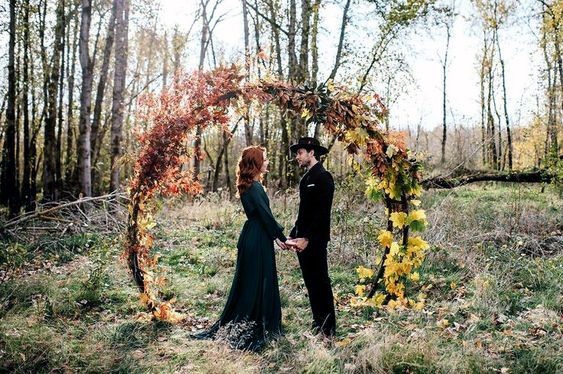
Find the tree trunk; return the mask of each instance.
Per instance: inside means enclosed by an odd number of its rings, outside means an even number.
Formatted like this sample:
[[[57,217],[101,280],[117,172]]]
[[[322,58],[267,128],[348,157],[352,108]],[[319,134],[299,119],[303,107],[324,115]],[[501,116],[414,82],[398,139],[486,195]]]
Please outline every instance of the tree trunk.
[[[116,6],[116,44],[113,93],[111,133],[111,168],[110,191],[117,191],[120,187],[120,167],[118,162],[121,154],[121,144],[124,106],[124,93],[127,67],[128,45],[129,0],[115,0]]]
[[[450,41],[451,35],[450,25],[446,22],[446,45],[443,64],[442,65],[443,80],[442,81],[443,90],[442,101],[442,123],[443,127],[442,130],[441,153],[441,164],[444,164],[446,160],[445,154],[446,152],[447,130],[447,93],[446,89],[447,77],[447,68],[449,48]]]
[[[31,134],[29,110],[29,83],[30,79],[29,75],[30,49],[30,32],[29,13],[30,7],[29,0],[26,0],[22,5],[24,13],[23,18],[24,47],[23,66],[22,107],[23,113],[23,161],[22,194],[22,202],[26,211],[32,211],[34,207],[35,196],[31,195],[31,171],[35,160],[31,158]]]
[[[299,83],[303,83],[308,82],[309,78],[309,36],[310,30],[311,6],[311,0],[301,0],[301,40],[300,47],[299,60],[298,75]]]
[[[209,28],[207,14],[207,5],[209,4],[209,0],[201,0],[202,18],[202,29],[201,34],[200,49],[199,70],[203,70],[206,52],[206,49],[208,45],[208,38]],[[193,172],[194,180],[199,180],[199,176],[201,169],[201,158],[202,160],[201,144],[202,128],[198,125],[196,129],[194,144],[194,170]]]
[[[57,145],[56,132],[57,106],[57,97],[60,69],[60,58],[62,51],[62,41],[64,34],[64,5],[63,0],[59,0],[57,6],[57,18],[55,32],[54,48],[50,70],[50,76],[47,83],[47,103],[48,105],[44,131],[43,164],[43,198],[47,201],[55,201],[59,199],[61,193],[57,189],[56,171],[57,163],[56,157],[57,153],[56,149]]]
[[[64,121],[63,113],[64,87],[66,65],[68,62],[65,58],[65,51],[68,47],[65,42],[66,38],[67,18],[65,14],[65,1],[61,0],[62,4],[62,29],[60,41],[61,44],[60,53],[61,62],[60,67],[60,71],[58,85],[59,94],[58,101],[57,114],[58,122],[56,139],[56,150],[55,154],[56,166],[56,171],[55,176],[56,184],[55,189],[61,196],[63,187],[62,168],[62,133]]]
[[[67,130],[65,166],[65,183],[67,191],[77,191],[77,181],[76,164],[73,160],[74,156],[74,143],[76,142],[74,128],[74,117],[73,113],[74,105],[74,89],[75,73],[78,44],[78,30],[79,22],[76,8],[76,14],[74,17],[74,23],[72,43],[72,56],[69,63],[71,67],[68,77],[68,97],[67,120]]]
[[[336,75],[337,71],[341,64],[342,53],[344,40],[345,36],[345,29],[347,25],[349,20],[348,15],[349,7],[350,9],[351,0],[347,0],[343,12],[342,20],[341,24],[339,41],[334,65],[328,79],[334,79]]]
[[[109,20],[101,67],[100,70],[100,76],[97,87],[95,103],[94,104],[90,143],[91,153],[92,179],[95,184],[93,188],[95,191],[101,188],[99,175],[100,173],[97,169],[97,157],[103,138],[99,136],[100,132],[101,118],[102,109],[105,93],[105,89],[109,72],[110,62],[114,41],[115,29],[117,0],[113,1],[111,16]],[[115,50],[119,50],[117,45]]]
[[[247,5],[246,0],[241,0],[242,4],[243,22],[244,45],[245,63],[245,68],[247,77],[250,77],[251,73],[250,70],[251,69],[250,62],[250,46],[249,33],[248,16]],[[248,146],[252,145],[253,130],[250,124],[249,115],[250,108],[247,108],[245,115],[243,117],[245,133],[246,145]]]
[[[483,55],[481,60],[480,73],[479,80],[480,78],[480,97],[481,119],[481,146],[482,164],[484,167],[487,163],[487,152],[488,146],[486,142],[487,133],[486,126],[486,116],[485,93],[485,79],[487,68],[486,66],[487,62],[487,56],[488,52],[486,31],[483,31]]]
[[[234,195],[234,191],[232,182],[230,177],[229,160],[228,145],[228,141],[227,143],[224,153],[224,170],[226,179],[226,183],[229,193],[230,198],[232,199]],[[227,141],[225,138],[229,135],[225,133],[223,133],[224,141]]]
[[[229,145],[232,138],[232,134],[237,130],[239,121],[234,126],[230,133],[224,130],[222,132],[222,147],[219,153],[216,161],[215,166],[214,174],[212,184],[212,191],[216,192],[219,184],[219,178],[221,170],[223,160],[223,156],[227,153],[228,149],[228,145]],[[231,193],[229,183],[227,183],[229,190],[230,195]],[[228,162],[225,164],[228,165]],[[228,169],[227,172],[228,175]]]
[[[298,64],[296,53],[296,31],[297,27],[296,4],[296,0],[290,0],[289,10],[288,45],[288,80],[294,84],[297,76],[297,72]]]
[[[425,189],[434,188],[442,188],[446,189],[453,188],[472,183],[486,181],[513,182],[516,183],[547,183],[554,179],[556,176],[545,170],[538,170],[540,171],[522,172],[493,172],[469,171],[465,174],[454,178],[436,177],[424,180],[421,183]]]
[[[2,152],[1,174],[0,185],[0,199],[9,206],[10,216],[16,216],[19,212],[20,207],[19,194],[17,190],[16,159],[16,120],[15,116],[16,96],[15,52],[16,30],[16,0],[10,0],[9,7],[10,18],[9,23],[8,73],[8,96],[6,114],[6,127]]]
[[[167,33],[166,31],[164,32],[163,41],[164,54],[163,59],[163,72],[162,70],[163,82],[162,87],[163,89],[167,86],[168,74],[169,50],[168,47],[168,40]]]
[[[89,37],[91,20],[92,0],[81,0],[81,19],[79,49],[80,59],[80,63],[82,70],[82,82],[80,104],[81,104],[80,111],[79,134],[77,147],[78,153],[78,161],[77,162],[80,191],[83,196],[91,196],[91,150],[90,146],[91,126],[90,119],[93,70],[92,61],[89,54]]]
[[[491,54],[489,62],[488,71],[487,69],[488,83],[487,110],[487,118],[488,134],[489,138],[488,140],[490,155],[490,160],[492,160],[492,166],[494,169],[498,169],[498,161],[496,145],[495,132],[495,123],[491,107],[493,94],[493,71],[492,67],[493,53],[491,48]]]

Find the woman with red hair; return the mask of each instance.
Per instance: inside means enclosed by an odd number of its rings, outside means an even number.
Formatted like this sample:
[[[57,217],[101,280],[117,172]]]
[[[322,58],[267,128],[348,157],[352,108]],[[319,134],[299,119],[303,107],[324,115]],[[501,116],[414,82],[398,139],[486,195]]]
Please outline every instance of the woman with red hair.
[[[266,149],[259,146],[251,146],[244,149],[238,163],[237,172],[237,188],[247,219],[243,227],[237,244],[238,252],[235,275],[225,307],[219,319],[210,329],[195,335],[196,338],[216,338],[227,341],[234,348],[258,351],[269,338],[274,338],[281,334],[281,307],[273,242],[274,240],[281,249],[286,249],[283,227],[277,223],[271,212],[268,197],[261,183],[262,177],[267,171],[269,162],[266,155]]]

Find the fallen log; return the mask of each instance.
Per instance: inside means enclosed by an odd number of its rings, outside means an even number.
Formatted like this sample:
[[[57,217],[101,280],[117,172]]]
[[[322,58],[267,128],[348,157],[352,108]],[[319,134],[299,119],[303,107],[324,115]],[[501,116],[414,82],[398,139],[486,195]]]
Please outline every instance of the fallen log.
[[[486,181],[512,182],[519,183],[538,183],[551,182],[555,177],[554,173],[544,170],[533,170],[535,171],[521,172],[502,172],[480,171],[469,171],[465,174],[454,177],[445,177],[439,176],[426,179],[421,182],[422,186],[426,189],[437,188],[446,189],[453,188],[472,183]]]

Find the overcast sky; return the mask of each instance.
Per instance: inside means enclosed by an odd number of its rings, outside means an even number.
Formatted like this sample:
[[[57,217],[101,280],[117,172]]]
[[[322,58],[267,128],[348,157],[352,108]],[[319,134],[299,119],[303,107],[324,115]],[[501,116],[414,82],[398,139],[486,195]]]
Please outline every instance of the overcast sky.
[[[441,59],[445,48],[445,33],[437,29],[431,32],[421,26],[394,48],[398,51],[402,51],[412,79],[404,85],[401,96],[390,105],[392,126],[397,128],[415,127],[420,122],[426,129],[441,125],[442,107]],[[472,8],[469,0],[457,0],[456,5],[460,16],[456,19],[450,44],[447,91],[448,95],[448,121],[470,125],[477,124],[480,118],[478,64],[478,55],[482,43],[479,28],[471,16]],[[533,27],[527,19],[533,0],[523,1],[519,13],[511,20],[511,24],[499,33],[505,61],[510,115],[513,123],[529,120],[536,105],[539,57]],[[215,43],[224,49],[226,59],[239,60],[242,56],[243,35],[240,0],[224,0],[221,13],[227,13],[223,22],[217,26],[214,36]],[[320,62],[320,77],[327,76],[332,66],[336,48],[342,8],[338,1],[330,1],[321,10],[321,20],[323,27],[319,36]],[[172,0],[162,0],[161,16],[164,24],[171,28],[175,24],[187,26],[191,23],[198,1]],[[370,48],[370,40],[364,32],[370,28],[370,17],[360,17],[367,8],[361,1],[352,11],[356,24],[349,28],[348,41]],[[192,53],[188,68],[195,68],[197,54]]]

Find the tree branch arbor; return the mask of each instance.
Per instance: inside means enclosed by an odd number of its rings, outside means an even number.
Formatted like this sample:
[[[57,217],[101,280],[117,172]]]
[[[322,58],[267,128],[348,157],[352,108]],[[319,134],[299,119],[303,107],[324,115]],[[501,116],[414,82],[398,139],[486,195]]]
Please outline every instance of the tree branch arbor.
[[[364,96],[351,93],[341,88],[320,86],[313,91],[278,81],[241,84],[242,77],[236,68],[221,67],[209,72],[198,71],[181,77],[160,95],[145,95],[140,113],[144,120],[154,126],[141,137],[142,149],[136,163],[134,178],[130,186],[131,205],[130,203],[126,247],[129,266],[146,305],[156,318],[169,320],[177,318],[168,302],[159,301],[155,271],[156,260],[149,253],[154,239],[149,229],[154,226],[151,199],[156,195],[194,194],[201,191],[201,185],[185,167],[187,160],[184,144],[189,135],[199,127],[203,130],[211,126],[225,127],[229,120],[228,110],[231,105],[247,105],[251,102],[270,103],[294,113],[309,113],[309,120],[323,124],[325,130],[347,144],[347,151],[352,154],[361,153],[370,166],[369,184],[374,186],[378,193],[370,192],[370,197],[381,196],[389,210],[388,228],[385,232],[386,240],[381,242],[387,255],[384,261],[384,291],[374,293],[380,279],[372,279],[372,298],[362,298],[363,302],[381,304],[389,302],[391,307],[418,307],[420,302],[406,297],[404,282],[422,262],[427,245],[420,237],[409,239],[409,227],[418,231],[425,227],[424,211],[408,209],[418,203],[413,199],[421,193],[419,164],[408,158],[406,148],[401,137],[381,131],[379,126],[387,111],[378,99],[364,101]],[[398,231],[399,241],[393,241],[395,227]]]

